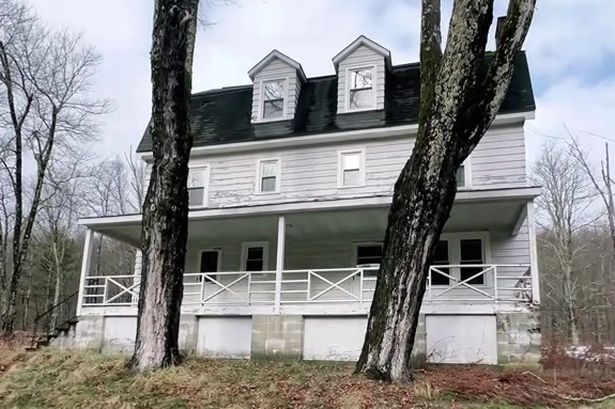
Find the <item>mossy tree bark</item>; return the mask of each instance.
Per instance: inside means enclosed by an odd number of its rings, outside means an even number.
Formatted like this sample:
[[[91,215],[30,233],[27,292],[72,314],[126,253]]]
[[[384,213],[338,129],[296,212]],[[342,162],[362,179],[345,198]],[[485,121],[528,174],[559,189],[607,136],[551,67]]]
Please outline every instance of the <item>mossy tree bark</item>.
[[[535,0],[511,0],[495,52],[486,67],[485,62],[485,49],[493,16],[493,0],[455,0],[445,50],[441,52],[440,15],[440,0],[422,0],[421,49],[421,94],[419,128],[414,148],[396,183],[384,243],[384,253],[369,317],[366,337],[356,371],[377,379],[404,382],[412,379],[410,358],[433,250],[451,210],[456,192],[456,170],[477,144],[491,124],[503,100],[512,77],[514,62],[526,36],[533,14]]]
[[[198,0],[156,0],[151,55],[152,97],[152,113],[150,129],[153,145],[153,160],[150,182],[143,207],[142,248],[143,257],[142,274],[138,307],[138,320],[135,350],[131,363],[139,371],[152,370],[180,363],[181,358],[178,348],[178,339],[180,312],[183,293],[183,278],[188,224],[188,199],[187,184],[188,164],[192,140],[189,123],[189,106],[191,91],[192,59],[196,32]]]

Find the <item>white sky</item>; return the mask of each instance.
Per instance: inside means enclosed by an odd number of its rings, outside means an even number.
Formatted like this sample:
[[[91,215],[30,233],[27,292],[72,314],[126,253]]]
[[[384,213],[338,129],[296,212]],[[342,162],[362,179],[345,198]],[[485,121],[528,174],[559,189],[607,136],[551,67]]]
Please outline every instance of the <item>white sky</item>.
[[[362,33],[391,50],[394,65],[418,60],[418,38],[420,23],[420,0],[234,0],[227,4],[222,0],[201,0],[204,17],[214,25],[199,32],[196,46],[193,91],[250,83],[247,71],[275,47],[301,63],[308,76],[333,74],[332,57]],[[536,119],[528,123],[526,130],[529,158],[534,159],[546,135],[565,138],[564,125],[579,135],[586,146],[597,152],[602,141],[597,135],[615,140],[615,19],[615,0],[540,0],[526,45],[537,105]],[[115,110],[103,118],[102,139],[97,148],[106,156],[121,154],[135,148],[147,123],[150,111],[149,53],[154,0],[29,0],[38,14],[51,28],[64,27],[84,34],[84,40],[95,46],[103,58],[95,89],[99,95],[112,101]],[[443,27],[447,26],[452,0],[443,0],[445,11]],[[504,14],[507,1],[496,0],[496,15]]]

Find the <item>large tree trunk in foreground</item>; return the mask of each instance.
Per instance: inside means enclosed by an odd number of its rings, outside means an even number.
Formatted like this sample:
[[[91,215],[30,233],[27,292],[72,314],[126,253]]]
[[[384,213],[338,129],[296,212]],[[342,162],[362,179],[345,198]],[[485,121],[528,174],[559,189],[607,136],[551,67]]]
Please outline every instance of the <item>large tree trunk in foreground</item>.
[[[502,102],[511,79],[514,61],[529,27],[534,7],[535,0],[511,0],[499,43],[487,69],[485,69],[485,49],[492,18],[493,0],[455,0],[446,49],[442,55],[440,41],[440,0],[423,0],[421,36],[421,101],[418,133],[412,154],[402,171],[395,187],[384,244],[384,252],[369,318],[366,337],[356,370],[373,378],[403,382],[412,379],[410,357],[433,250],[451,210],[456,192],[456,170],[476,145],[491,124]]]
[[[197,19],[198,0],[156,0],[155,7],[151,64],[153,105],[150,131],[153,143],[153,160],[151,178],[143,209],[142,249],[143,253],[142,279],[140,291],[137,336],[132,365],[140,371],[155,369],[179,363],[178,336],[181,304],[183,293],[183,277],[187,237],[188,207],[187,177],[189,156],[192,143],[189,122],[189,106],[191,91],[191,70]]]

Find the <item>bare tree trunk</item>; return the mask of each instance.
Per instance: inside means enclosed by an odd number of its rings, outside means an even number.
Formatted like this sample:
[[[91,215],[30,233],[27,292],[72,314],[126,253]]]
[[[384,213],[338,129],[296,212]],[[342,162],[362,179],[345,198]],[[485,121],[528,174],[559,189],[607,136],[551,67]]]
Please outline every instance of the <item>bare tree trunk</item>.
[[[534,0],[511,0],[499,44],[487,70],[485,71],[485,48],[492,19],[493,0],[455,0],[446,49],[442,55],[440,41],[440,0],[422,0],[421,53],[421,102],[419,118],[419,129],[414,149],[395,186],[384,244],[384,252],[370,313],[365,341],[356,370],[373,378],[403,382],[412,379],[410,357],[432,254],[451,209],[456,192],[456,170],[477,144],[491,124],[503,100],[512,76],[514,62],[529,27],[534,7]]]
[[[143,222],[142,239],[143,265],[139,304],[137,336],[132,365],[139,370],[146,371],[176,364],[181,358],[178,349],[178,335],[181,303],[183,294],[183,278],[187,237],[188,207],[187,177],[189,156],[192,143],[189,121],[189,105],[191,93],[192,58],[196,33],[198,0],[156,0],[151,58],[153,104],[150,131],[153,143],[153,159],[151,179],[143,208]]]

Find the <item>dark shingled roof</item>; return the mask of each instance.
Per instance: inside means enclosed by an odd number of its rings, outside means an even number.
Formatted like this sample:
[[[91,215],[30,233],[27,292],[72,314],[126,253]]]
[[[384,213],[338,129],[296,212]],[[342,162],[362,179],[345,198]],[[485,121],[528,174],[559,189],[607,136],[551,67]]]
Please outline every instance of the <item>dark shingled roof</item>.
[[[359,129],[375,128],[416,123],[418,119],[419,95],[419,63],[394,66],[386,75],[385,108],[381,110],[337,114],[337,75],[309,78],[302,87],[294,119],[289,120],[255,124],[251,124],[252,94],[252,85],[234,87],[208,91],[193,94],[191,102],[191,122],[195,147],[268,139],[281,138]],[[500,109],[500,113],[524,112],[535,110],[535,104],[525,52],[517,56],[514,75],[505,99]],[[137,149],[138,152],[150,151],[152,146],[150,134],[146,131]]]

